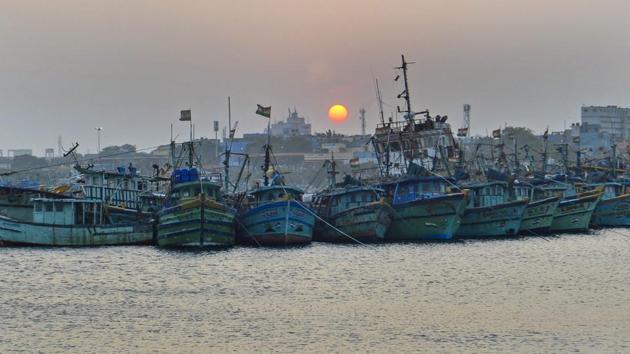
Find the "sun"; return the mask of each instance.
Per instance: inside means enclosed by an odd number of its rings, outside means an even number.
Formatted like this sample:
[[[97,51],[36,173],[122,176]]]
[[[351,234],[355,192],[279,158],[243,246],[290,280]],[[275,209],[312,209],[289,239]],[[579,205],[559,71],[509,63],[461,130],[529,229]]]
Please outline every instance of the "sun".
[[[337,124],[346,120],[348,116],[348,111],[346,107],[340,104],[336,104],[332,106],[331,106],[328,112],[329,119]]]

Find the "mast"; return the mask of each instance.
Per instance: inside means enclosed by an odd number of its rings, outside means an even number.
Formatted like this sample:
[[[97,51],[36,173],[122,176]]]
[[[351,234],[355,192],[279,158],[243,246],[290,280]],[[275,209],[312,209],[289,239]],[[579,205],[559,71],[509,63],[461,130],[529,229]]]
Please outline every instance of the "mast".
[[[271,148],[270,141],[270,118],[268,121],[267,138],[267,142],[265,146],[264,145],[265,153],[265,158],[263,168],[264,187],[269,185],[269,179],[267,175],[267,171],[269,170],[271,161],[270,160],[270,152]]]
[[[228,147],[227,141],[224,140],[225,148],[224,171],[224,175],[225,175],[224,179],[225,189],[226,191],[229,190],[229,168],[230,150]],[[228,131],[231,132],[231,99],[229,95],[228,98]]]
[[[336,176],[338,173],[336,170],[336,162],[334,158],[334,152],[331,152],[330,168],[329,172],[330,178],[330,188],[332,189],[335,187],[336,183]]]
[[[548,141],[547,130],[543,136],[544,140],[544,150],[542,156],[543,159],[542,164],[542,171],[543,175],[546,174],[547,167],[548,151]]]
[[[384,118],[383,106],[383,103],[379,86],[378,79],[375,79],[376,85],[377,97],[379,105],[379,110],[381,121],[381,122],[384,126],[385,123]]]
[[[402,61],[402,65],[398,68],[403,70],[403,77],[405,89],[399,96],[404,98],[406,103],[406,111],[405,120],[412,120],[415,115],[411,110],[410,95],[408,81],[407,68],[408,70],[408,64],[413,64],[413,62],[411,63],[406,62],[404,55],[401,55]]]
[[[612,159],[611,163],[612,167],[612,177],[616,179],[617,175],[617,165],[616,150],[616,146],[614,143],[611,148],[612,148],[612,155],[611,159]]]

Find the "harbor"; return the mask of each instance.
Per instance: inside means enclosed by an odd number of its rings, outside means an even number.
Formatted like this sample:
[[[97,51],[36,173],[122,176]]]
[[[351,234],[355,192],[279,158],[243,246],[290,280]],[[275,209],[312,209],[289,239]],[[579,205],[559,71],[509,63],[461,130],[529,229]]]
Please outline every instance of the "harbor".
[[[630,353],[630,70],[630,39],[626,25],[630,2],[617,0],[575,1],[472,0],[446,3],[438,0],[345,1],[85,1],[59,0],[54,2],[10,1],[3,8],[0,24],[0,253],[0,353]]]

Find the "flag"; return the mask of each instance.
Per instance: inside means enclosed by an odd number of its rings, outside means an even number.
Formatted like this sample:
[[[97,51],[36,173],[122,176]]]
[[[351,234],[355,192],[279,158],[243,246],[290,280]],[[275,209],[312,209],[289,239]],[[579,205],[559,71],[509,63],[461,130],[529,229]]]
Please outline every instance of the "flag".
[[[179,120],[182,121],[191,121],[191,110],[183,110],[180,112],[180,116]]]
[[[257,107],[256,114],[269,118],[270,118],[271,112],[271,106],[267,107],[264,107],[258,104]]]
[[[229,134],[229,138],[231,139],[235,138],[234,137],[236,129],[231,129]]]
[[[350,166],[353,168],[359,167],[360,165],[360,163],[359,158],[353,158],[348,162],[350,162]]]
[[[468,128],[459,128],[458,131],[457,136],[460,137],[466,137],[468,133]]]
[[[493,138],[501,138],[501,130],[500,128],[496,130],[493,130],[492,134]]]

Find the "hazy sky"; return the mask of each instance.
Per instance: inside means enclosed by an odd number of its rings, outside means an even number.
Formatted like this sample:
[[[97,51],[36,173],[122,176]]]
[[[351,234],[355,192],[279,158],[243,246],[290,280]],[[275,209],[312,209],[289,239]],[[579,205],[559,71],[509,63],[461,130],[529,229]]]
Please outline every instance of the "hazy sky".
[[[553,130],[578,120],[581,104],[612,104],[630,106],[630,1],[532,0],[414,0],[342,0],[330,1],[272,0],[138,1],[0,0],[0,149],[31,148],[40,156],[46,147],[56,147],[59,134],[67,146],[77,140],[84,150],[96,151],[96,126],[103,126],[102,145],[132,143],[141,148],[168,143],[170,123],[175,122],[175,133],[186,137],[187,125],[177,122],[179,109],[191,108],[198,136],[212,136],[211,120],[227,121],[227,95],[232,97],[233,120],[239,120],[239,133],[262,131],[266,120],[253,114],[257,103],[273,106],[272,114],[275,119],[283,119],[290,105],[309,118],[317,132],[332,129],[346,133],[359,133],[358,109],[366,107],[369,131],[378,120],[373,78],[379,78],[388,112],[394,111],[400,87],[392,81],[402,52],[415,63],[411,68],[412,105],[418,111],[428,107],[434,114],[447,114],[455,127],[462,123],[462,103],[472,104],[472,133],[483,133],[502,124],[526,125],[541,132],[548,123]],[[330,124],[325,112],[332,103],[346,104],[352,116],[344,124]]]

